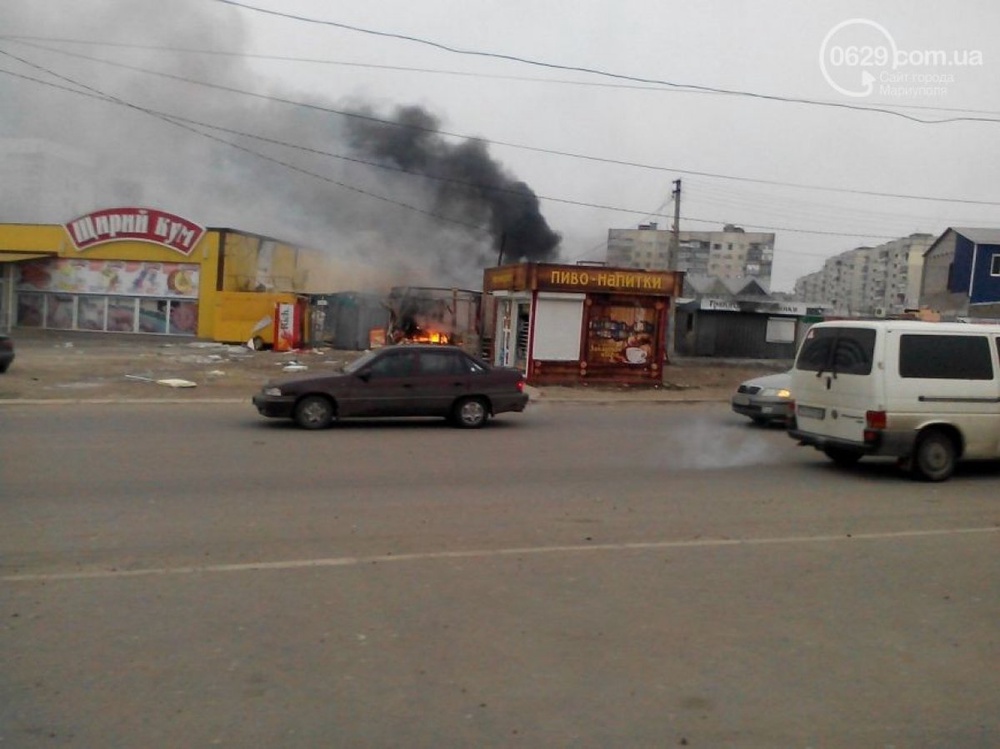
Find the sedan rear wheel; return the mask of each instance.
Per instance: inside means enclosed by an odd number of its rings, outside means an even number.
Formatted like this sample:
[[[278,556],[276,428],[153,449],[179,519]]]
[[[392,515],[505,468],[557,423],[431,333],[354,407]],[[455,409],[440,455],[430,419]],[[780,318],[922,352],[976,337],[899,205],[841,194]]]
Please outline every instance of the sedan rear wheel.
[[[296,423],[301,427],[307,429],[322,429],[327,427],[332,423],[335,413],[333,404],[330,400],[322,396],[306,396],[296,405],[293,416]]]
[[[453,421],[457,427],[472,429],[482,427],[487,421],[489,414],[488,408],[486,402],[481,398],[466,398],[457,402],[454,408],[453,415]]]

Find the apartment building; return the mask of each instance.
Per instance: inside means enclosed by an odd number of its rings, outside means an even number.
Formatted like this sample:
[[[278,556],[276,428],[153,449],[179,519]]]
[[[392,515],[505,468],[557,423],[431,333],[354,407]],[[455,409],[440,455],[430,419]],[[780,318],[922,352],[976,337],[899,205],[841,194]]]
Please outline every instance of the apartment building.
[[[771,233],[748,232],[737,226],[727,224],[722,231],[679,231],[676,254],[672,253],[673,233],[669,230],[660,228],[656,223],[640,224],[636,229],[609,229],[606,259],[608,265],[653,270],[676,270],[692,274],[733,280],[756,279],[765,290],[770,288],[775,236]]]
[[[906,309],[916,308],[919,303],[924,254],[934,241],[933,234],[913,234],[872,247],[859,247],[842,253],[826,260],[822,270],[799,278],[795,284],[795,298],[808,302],[829,305],[834,315],[853,316],[882,316],[901,313]]]

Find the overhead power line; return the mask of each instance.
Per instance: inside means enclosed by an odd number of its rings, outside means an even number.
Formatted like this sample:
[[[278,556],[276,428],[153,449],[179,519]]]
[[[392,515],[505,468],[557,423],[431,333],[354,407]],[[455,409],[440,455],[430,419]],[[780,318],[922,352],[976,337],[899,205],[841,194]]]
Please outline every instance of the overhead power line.
[[[988,201],[836,187],[741,176],[629,161],[492,139],[488,139],[490,145],[587,161],[674,174],[704,177],[745,183],[875,197],[996,207],[1000,207],[1000,201]],[[165,72],[27,42],[21,42],[34,48],[180,82],[272,102],[385,125],[465,140],[487,140],[482,138],[440,129],[393,121],[371,115],[251,91],[221,84],[213,83]]]
[[[719,95],[715,92],[695,90],[688,91],[662,85],[619,82],[604,82],[574,78],[545,78],[473,71],[384,64],[291,55],[282,55],[168,45],[75,38],[11,34],[0,34],[0,40],[24,42],[70,44],[74,45],[202,55],[266,61],[299,63],[387,71],[545,84],[653,92]],[[895,110],[905,110],[990,115],[1000,118],[1000,111],[978,109],[967,107],[948,107],[914,104],[901,104],[890,107]],[[815,100],[825,104],[836,104],[829,100]]]
[[[594,68],[549,62],[507,54],[455,47],[415,36],[366,28],[345,23],[320,19],[254,6],[235,0],[214,0],[219,3],[268,15],[380,37],[415,43],[455,54],[514,62],[543,68],[589,74],[619,80],[670,87],[680,90],[695,91],[787,103],[834,108],[895,116],[915,123],[932,125],[965,122],[1000,123],[1000,118],[990,117],[955,117],[940,119],[924,119],[883,107],[868,107],[846,103],[761,93],[747,90],[732,89],[621,74]]]

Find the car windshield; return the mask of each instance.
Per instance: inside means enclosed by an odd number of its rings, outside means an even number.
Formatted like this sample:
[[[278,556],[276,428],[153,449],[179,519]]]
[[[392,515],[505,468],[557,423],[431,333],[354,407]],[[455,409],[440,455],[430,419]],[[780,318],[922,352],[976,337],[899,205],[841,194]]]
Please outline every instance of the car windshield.
[[[350,374],[356,373],[362,369],[375,358],[378,352],[376,349],[372,349],[365,352],[359,357],[342,368],[344,372]]]

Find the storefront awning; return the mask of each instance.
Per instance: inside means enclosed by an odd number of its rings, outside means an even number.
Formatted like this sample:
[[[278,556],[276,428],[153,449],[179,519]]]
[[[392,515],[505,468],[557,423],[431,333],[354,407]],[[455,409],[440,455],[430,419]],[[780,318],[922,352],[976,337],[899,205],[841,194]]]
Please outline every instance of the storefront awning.
[[[6,263],[47,258],[58,255],[56,251],[28,252],[10,251],[0,250],[0,263]]]

